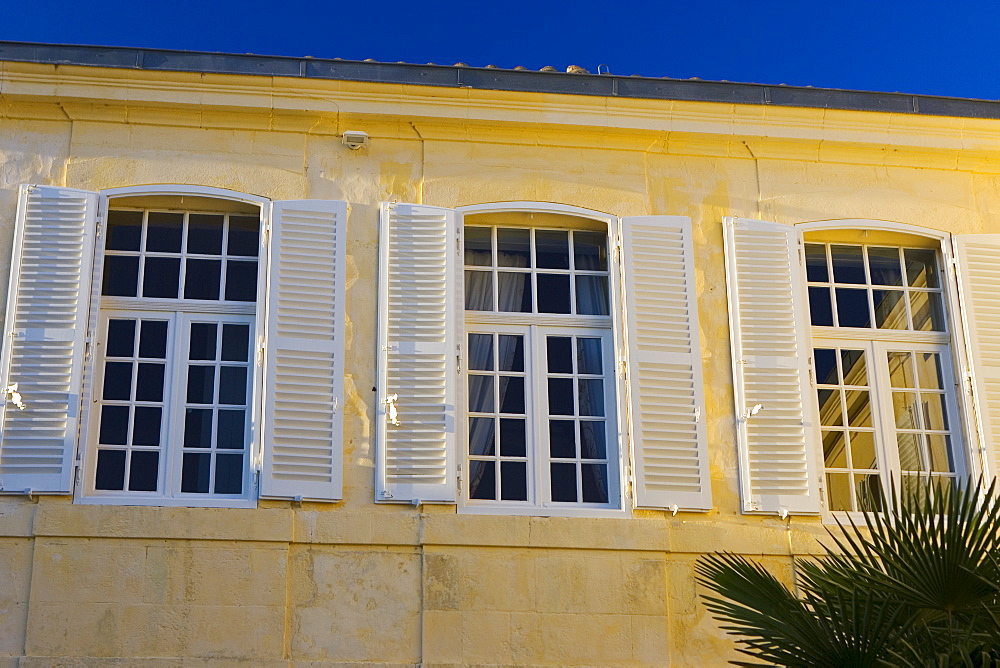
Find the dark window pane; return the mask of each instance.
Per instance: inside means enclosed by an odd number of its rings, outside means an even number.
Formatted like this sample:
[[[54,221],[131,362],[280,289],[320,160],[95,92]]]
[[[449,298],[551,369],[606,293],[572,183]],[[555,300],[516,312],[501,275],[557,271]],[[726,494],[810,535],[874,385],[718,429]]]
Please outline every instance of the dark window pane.
[[[494,383],[493,376],[487,375],[469,375],[469,410],[472,412],[484,412],[491,413],[495,411],[494,392]]]
[[[538,286],[538,313],[571,313],[570,292],[570,276],[565,274],[537,274]]]
[[[602,374],[602,352],[601,339],[595,338],[581,338],[577,338],[577,367],[578,373],[585,374]]]
[[[575,269],[581,270],[607,271],[607,249],[606,233],[574,231],[573,236]]]
[[[182,461],[181,491],[187,493],[209,493],[211,458],[210,453],[184,453]]]
[[[100,490],[124,490],[125,480],[125,472],[126,452],[122,450],[99,450],[98,454],[95,481],[95,489]]]
[[[159,402],[163,400],[164,369],[164,365],[156,363],[140,363],[138,366],[136,389],[136,401],[142,401]]]
[[[505,461],[501,463],[501,500],[523,501],[527,500],[527,483],[526,462],[509,462]]]
[[[866,328],[871,326],[867,290],[861,289],[837,288],[836,293],[839,327],[853,327]]]
[[[583,494],[583,501],[590,503],[608,503],[607,475],[607,466],[604,464],[582,464],[581,471]]]
[[[525,420],[520,419],[500,418],[500,455],[507,457],[522,457],[526,456]]]
[[[879,247],[868,247],[869,268],[872,285],[903,286],[903,280],[899,249],[894,247],[883,248]]]
[[[581,457],[585,459],[606,459],[606,453],[605,422],[601,421],[582,421],[580,424],[581,448]]]
[[[605,412],[603,386],[603,379],[579,379],[579,414],[582,416],[604,416]]]
[[[258,240],[259,236],[260,220],[258,216],[230,216],[227,254],[251,257],[257,257],[259,253],[259,245]]]
[[[217,323],[192,323],[190,331],[189,352],[189,360],[216,360]]]
[[[549,452],[551,458],[576,458],[576,436],[575,421],[569,420],[549,420]]]
[[[220,372],[219,397],[219,403],[235,405],[245,405],[247,398],[247,367],[238,367],[222,366]]]
[[[188,258],[185,264],[185,275],[184,298],[200,300],[217,300],[219,296],[221,269],[221,260],[192,259]]]
[[[821,244],[805,244],[807,280],[813,282],[828,282],[829,280],[825,245]]]
[[[499,412],[507,414],[525,414],[525,389],[523,377],[515,377],[501,376],[499,379]]]
[[[867,385],[867,378],[865,358],[863,350],[858,350],[842,349],[841,353],[842,359],[842,366],[846,385],[864,386]]]
[[[936,252],[928,249],[904,249],[904,261],[906,268],[907,284],[912,287],[939,288],[940,284],[937,269]]]
[[[570,269],[568,232],[553,230],[537,230],[535,234],[536,250],[536,267],[540,268],[563,269]]]
[[[855,475],[855,482],[858,506],[857,510],[865,512],[883,512],[883,500],[884,496],[882,490],[879,475]]]
[[[137,406],[134,410],[132,445],[140,445],[155,446],[160,444],[161,422],[161,415],[162,409],[159,407]]]
[[[114,445],[126,445],[127,441],[129,421],[129,406],[112,406],[104,405],[101,410],[99,441],[101,444]]]
[[[821,388],[817,390],[817,398],[819,410],[820,421],[823,426],[843,426],[841,398],[841,394],[840,390],[834,389],[825,389]]]
[[[183,214],[179,213],[157,212],[149,212],[148,217],[146,241],[146,251],[179,253],[181,249],[181,244],[183,224]]]
[[[494,418],[472,417],[469,420],[469,451],[470,455],[479,456],[493,456],[495,453],[495,422]]]
[[[232,301],[255,302],[257,298],[257,261],[240,261],[228,260],[226,267],[226,277],[225,300]]]
[[[475,499],[483,499],[496,500],[495,462],[491,461],[469,461],[469,482],[470,498]]]
[[[133,450],[131,454],[131,458],[129,470],[129,491],[156,491],[158,476],[158,451],[137,451]]]
[[[108,330],[106,346],[106,356],[111,357],[131,357],[135,351],[135,330],[136,320],[131,320],[110,319],[108,325]]]
[[[477,271],[467,271],[465,273],[465,309],[475,311],[493,311],[493,280],[491,272]]]
[[[498,337],[498,354],[499,370],[503,371],[524,372],[524,340],[522,335],[506,335],[500,334]]]
[[[214,214],[189,214],[189,220],[187,246],[187,253],[221,255],[222,251],[223,231],[223,216]]]
[[[913,328],[918,331],[946,331],[941,293],[910,292],[911,310],[913,320]]]
[[[606,276],[577,275],[575,279],[576,291],[576,303],[577,313],[583,315],[610,315],[610,306],[608,294],[608,280]]]
[[[216,457],[215,494],[242,494],[243,465],[243,454],[218,454]]]
[[[145,297],[158,298],[177,298],[180,266],[180,258],[145,257],[142,294]]]
[[[123,211],[109,210],[108,215],[106,250],[115,250],[139,251],[141,247],[141,236],[143,211]]]
[[[816,372],[817,383],[824,384],[839,384],[837,364],[837,354],[835,349],[814,349],[814,360]]]
[[[465,264],[471,266],[492,266],[492,233],[491,228],[477,227],[466,227],[464,230]]]
[[[550,463],[551,471],[551,489],[552,501],[561,502],[577,502],[576,473],[576,464],[570,463]]]
[[[168,321],[161,321],[143,320],[141,324],[140,335],[139,356],[143,358],[156,359],[166,359],[166,349]]]
[[[904,298],[905,293],[901,290],[873,290],[872,295],[875,312],[875,322],[877,328],[886,329],[907,329],[909,326]]]
[[[498,286],[498,310],[505,312],[532,312],[531,275],[526,273],[499,272],[497,276]]]
[[[832,245],[831,250],[834,278],[835,282],[842,283],[863,284],[867,283],[864,266],[862,247],[856,246]]]
[[[188,369],[187,402],[194,404],[209,404],[213,403],[214,393],[214,376],[215,368],[211,366],[202,366],[192,365]]]
[[[235,324],[224,324],[222,335],[222,350],[221,359],[224,361],[239,361],[244,362],[249,361],[249,325]]]
[[[237,450],[243,449],[246,445],[245,432],[246,414],[244,410],[218,410],[217,448]]]
[[[518,267],[525,268],[530,266],[530,232],[526,229],[497,229],[497,261],[499,267]]]
[[[574,415],[574,392],[572,379],[566,378],[548,378],[548,389],[549,415]]]
[[[826,287],[809,286],[808,290],[811,324],[814,326],[834,326],[830,288]]]
[[[212,446],[212,427],[213,409],[197,409],[187,408],[185,414],[184,447],[190,447],[207,448]]]
[[[132,377],[132,371],[133,365],[129,362],[105,362],[104,379],[102,398],[106,400],[129,400],[131,397]]]
[[[469,334],[469,339],[468,368],[472,370],[480,370],[489,371],[493,370],[493,334]]]
[[[139,267],[139,258],[135,256],[106,256],[102,281],[102,294],[109,296],[120,296],[133,297],[137,296],[137,290]]]
[[[573,373],[573,360],[572,337],[558,337],[550,336],[546,338],[547,350],[547,365],[548,373],[565,373],[569,374]]]

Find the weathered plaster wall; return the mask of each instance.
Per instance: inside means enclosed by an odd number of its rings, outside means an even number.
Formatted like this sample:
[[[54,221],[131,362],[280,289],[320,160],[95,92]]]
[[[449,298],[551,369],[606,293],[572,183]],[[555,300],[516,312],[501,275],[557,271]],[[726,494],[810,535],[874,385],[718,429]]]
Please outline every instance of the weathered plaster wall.
[[[325,89],[291,93],[254,113],[254,87],[197,91],[199,85],[219,87],[239,78],[168,75],[189,88],[156,102],[154,94],[111,85],[116,77],[149,75],[101,71],[120,99],[87,98],[87,70],[64,79],[59,98],[43,84],[0,98],[0,292],[5,295],[18,183],[42,183],[94,190],[147,183],[178,183],[222,187],[272,198],[329,198],[349,201],[344,501],[335,505],[262,502],[255,511],[74,505],[69,498],[0,497],[0,666],[106,665],[117,656],[123,665],[296,665],[379,664],[720,665],[734,653],[697,601],[692,568],[697,555],[725,549],[761,557],[780,577],[791,580],[790,555],[814,552],[823,530],[819,519],[754,517],[739,515],[721,219],[730,215],[793,222],[839,218],[875,218],[958,232],[1000,231],[1000,184],[986,127],[949,119],[891,120],[888,115],[688,104],[662,107],[643,101],[572,100],[578,111],[548,105],[556,95],[470,93],[465,117],[455,92],[327,83]],[[538,518],[458,515],[452,507],[375,506],[373,434],[378,201],[389,199],[450,207],[506,200],[552,201],[623,215],[666,214],[690,215],[694,223],[714,510],[707,514],[638,511],[629,519]],[[369,149],[349,152],[336,134],[357,127],[373,136]],[[24,70],[59,78],[59,70]]]

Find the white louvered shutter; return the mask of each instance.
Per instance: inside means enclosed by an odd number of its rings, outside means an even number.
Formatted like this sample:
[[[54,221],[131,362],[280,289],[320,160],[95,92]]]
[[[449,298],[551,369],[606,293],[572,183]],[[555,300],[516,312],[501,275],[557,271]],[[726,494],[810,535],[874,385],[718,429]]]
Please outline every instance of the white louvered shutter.
[[[270,220],[268,282],[264,352],[264,426],[261,495],[266,497],[297,498],[328,501],[342,499],[343,438],[342,419],[344,354],[345,235],[347,212],[346,202],[318,200],[273,201]]]
[[[622,258],[626,314],[628,402],[629,430],[635,469],[635,502],[638,507],[707,510],[712,508],[706,433],[703,419],[704,395],[693,256],[692,228],[690,218],[675,216],[642,216],[621,219]]]
[[[26,409],[20,410],[5,394],[0,400],[0,492],[27,491],[34,493],[71,493],[74,454],[77,440],[96,231],[97,193],[47,186],[22,186],[19,195],[0,375],[0,389],[16,383]]]
[[[1000,235],[962,235],[954,238],[955,255],[958,261],[958,276],[968,344],[968,358],[971,364],[974,381],[973,385],[980,442],[984,454],[987,476],[1000,476]]]
[[[724,224],[731,335],[743,505],[744,512],[819,513],[820,507],[812,391],[809,376],[811,348],[805,274],[801,256],[801,232],[790,226],[750,219],[726,219]]]
[[[376,493],[378,501],[454,502],[456,498],[456,416],[458,340],[457,303],[459,280],[457,214],[452,210],[421,205],[389,203],[382,206],[380,248],[379,335],[379,378],[377,400],[377,451],[378,467]]]

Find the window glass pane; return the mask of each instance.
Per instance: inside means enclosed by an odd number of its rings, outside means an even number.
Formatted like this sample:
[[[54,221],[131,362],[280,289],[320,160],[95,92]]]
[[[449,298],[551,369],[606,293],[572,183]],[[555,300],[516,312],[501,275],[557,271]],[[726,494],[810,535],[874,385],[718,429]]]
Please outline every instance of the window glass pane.
[[[949,429],[944,395],[939,394],[921,393],[924,421],[923,428],[931,430],[944,431]]]
[[[469,449],[470,455],[479,456],[493,456],[495,453],[495,422],[494,418],[472,417],[469,420]]]
[[[124,489],[125,481],[125,474],[126,452],[122,450],[98,450],[95,483],[95,490],[115,490],[120,491]]]
[[[144,491],[151,492],[157,490],[158,468],[158,451],[132,451],[129,469],[129,491]]]
[[[574,402],[573,381],[569,378],[548,378],[548,389],[549,415],[574,415]]]
[[[943,380],[940,364],[940,356],[936,353],[921,353],[919,352],[914,354],[917,370],[917,375],[920,387],[926,389],[944,389]]]
[[[244,410],[235,410],[226,409],[218,411],[218,425],[216,438],[217,448],[224,449],[238,450],[244,448],[246,444],[245,433],[246,414]]]
[[[132,445],[155,446],[160,445],[161,421],[161,414],[162,410],[160,407],[138,406],[134,408],[132,432]]]
[[[851,327],[866,328],[872,326],[869,312],[868,291],[864,289],[836,288],[836,295],[839,327]]]
[[[139,266],[139,256],[115,256],[107,255],[105,259],[102,281],[102,294],[108,296],[118,296],[135,297],[137,293]]]
[[[872,294],[875,312],[876,327],[882,329],[907,329],[908,325],[905,300],[903,291],[889,290],[873,290]]]
[[[143,320],[141,324],[140,335],[139,356],[143,358],[154,359],[165,359],[168,327],[168,321]]]
[[[917,413],[917,394],[909,392],[892,392],[892,399],[895,423],[897,428],[906,429],[920,429],[919,419]]]
[[[601,339],[597,338],[587,338],[581,337],[577,339],[577,365],[578,373],[585,374],[603,374]]]
[[[583,315],[610,315],[610,307],[608,293],[608,280],[606,276],[577,275],[574,279],[576,287],[576,297],[577,313]]]
[[[243,463],[243,454],[217,454],[216,459],[215,486],[214,490],[215,494],[242,494]]]
[[[854,427],[871,427],[871,408],[869,391],[851,390],[845,391],[848,425]]]
[[[574,255],[574,265],[576,270],[606,271],[608,267],[607,262],[607,238],[606,234],[598,232],[574,231],[573,235]]]
[[[259,253],[259,244],[258,240],[259,234],[260,220],[258,216],[229,216],[229,229],[227,249],[227,254],[231,256],[238,256],[257,257]]]
[[[109,210],[108,215],[106,250],[140,251],[141,246],[141,239],[143,211],[125,211]]]
[[[577,502],[576,464],[572,463],[551,463],[551,489],[552,501],[559,502]]]
[[[501,500],[522,501],[527,500],[527,475],[526,462],[517,462],[503,461],[501,464]]]
[[[924,470],[923,459],[921,449],[921,439],[919,434],[905,433],[897,433],[897,441],[898,453],[901,469],[904,471],[919,471]]]
[[[188,258],[185,264],[185,275],[184,298],[202,300],[218,300],[219,292],[221,273],[221,260],[192,259]]]
[[[144,264],[142,296],[152,298],[177,298],[180,270],[180,258],[150,257],[146,256]]]
[[[497,276],[498,286],[499,311],[508,312],[532,312],[531,274],[527,273],[499,272]]]
[[[211,454],[207,453],[184,453],[182,461],[181,486],[181,491],[185,493],[209,493]]]
[[[135,399],[138,401],[161,402],[163,399],[163,390],[165,365],[156,363],[139,363],[138,368]]]
[[[519,335],[504,335],[502,334],[498,336],[498,351],[499,371],[524,372],[524,353],[523,336]]]
[[[500,455],[506,457],[522,457],[526,456],[526,443],[525,420],[521,419],[500,418]]]
[[[502,229],[497,229],[497,264],[501,267],[520,267],[525,268],[530,267],[530,231],[526,229]]]
[[[567,314],[571,312],[570,291],[570,276],[566,274],[539,274],[537,275],[538,287],[538,313],[562,313]]]
[[[487,227],[465,227],[464,235],[465,264],[472,266],[492,266],[492,229]]]
[[[830,349],[820,349],[818,348],[814,350],[814,360],[816,368],[817,382],[821,384],[839,384],[837,364],[836,350]]]
[[[130,410],[128,406],[104,405],[101,409],[99,440],[100,444],[115,445],[126,445],[128,441],[129,418]]]
[[[900,257],[900,249],[893,247],[868,247],[869,267],[872,285],[903,286],[903,278]]]
[[[829,278],[825,244],[805,244],[807,280],[811,282],[828,282]]]
[[[569,374],[573,373],[573,362],[572,337],[560,337],[550,336],[546,338],[547,352],[547,369],[549,374],[558,373],[562,373]]]
[[[495,412],[494,393],[494,377],[481,375],[469,375],[469,410],[473,412],[486,412],[490,413]]]
[[[814,326],[834,326],[831,296],[830,288],[826,287],[809,286],[808,290],[811,324]]]
[[[222,366],[220,370],[219,395],[219,403],[234,405],[245,405],[247,398],[247,367]]]
[[[554,269],[570,269],[569,254],[569,243],[568,232],[555,230],[536,230],[535,234],[536,254],[536,267]]]
[[[549,420],[549,452],[551,458],[576,458],[576,440],[575,421],[569,420]]]
[[[212,446],[212,433],[213,409],[203,409],[187,408],[185,412],[185,428],[183,446],[188,447],[207,448]]]
[[[852,494],[850,478],[850,474],[846,473],[826,473],[828,508],[831,511],[852,511]]]
[[[864,512],[883,512],[883,500],[884,496],[879,476],[872,474],[855,474],[855,490],[857,502],[857,510]]]
[[[877,464],[873,432],[850,432],[850,438],[851,442],[852,464],[854,469],[877,469]]]
[[[834,279],[836,283],[863,284],[867,282],[865,273],[862,246],[831,245],[831,251]]]
[[[581,471],[583,498],[583,502],[594,503],[599,503],[603,504],[608,502],[607,477],[607,464],[585,464],[581,464]]]
[[[847,452],[844,432],[840,431],[823,431],[824,465],[828,468],[848,468],[847,456]]]
[[[843,426],[840,390],[834,389],[817,389],[820,420],[820,424],[824,426]]]
[[[168,252],[179,253],[181,249],[181,243],[183,227],[183,214],[168,212],[148,212],[148,219],[145,250],[156,252]]]
[[[523,377],[515,377],[501,376],[499,379],[500,413],[513,414],[525,414],[525,389]]]
[[[844,376],[844,384],[858,386],[868,386],[864,350],[857,350],[843,349],[841,352],[841,359]]]
[[[223,216],[214,214],[197,214],[191,213],[189,219],[187,246],[187,253],[221,255],[223,242]]]
[[[578,379],[579,389],[579,414],[583,416],[604,416],[605,412],[604,402],[603,379]]]
[[[136,321],[128,319],[110,319],[108,325],[108,330],[106,348],[106,355],[109,357],[130,357],[134,354],[135,348],[135,329]]]
[[[585,459],[605,459],[607,455],[605,435],[605,422],[601,421],[580,421],[580,427],[581,449],[581,457]]]
[[[910,292],[910,304],[913,320],[913,328],[917,331],[946,331],[942,302],[942,297],[940,293]]]
[[[189,354],[189,359],[194,360],[216,360],[217,323],[192,323],[190,331]]]
[[[249,325],[237,324],[224,324],[222,335],[222,350],[221,359],[224,361],[249,361]]]
[[[493,311],[493,274],[490,272],[466,270],[465,275],[465,309],[476,311]]]
[[[225,300],[232,301],[254,302],[257,298],[257,261],[242,261],[228,260],[226,264],[226,277]]]
[[[929,249],[904,249],[904,261],[906,266],[907,284],[912,287],[940,288],[940,283],[937,270],[936,252]]]
[[[891,351],[887,355],[891,386],[901,388],[915,388],[913,369],[911,365],[911,353]]]
[[[932,434],[926,435],[930,462],[930,470],[936,472],[951,472],[955,471],[955,464],[953,460],[950,439],[948,435]]]
[[[473,333],[468,335],[469,342],[468,367],[471,370],[476,370],[493,371],[493,342],[494,338],[492,334],[477,334]]]
[[[495,462],[491,461],[478,461],[474,460],[469,462],[469,476],[470,498],[477,499],[496,500],[496,473]]]
[[[106,400],[129,400],[131,396],[133,363],[128,362],[106,362],[104,370],[104,380],[102,398]]]
[[[207,366],[191,365],[188,369],[187,402],[195,404],[209,404],[213,403],[214,393],[214,377],[215,367],[211,366]]]

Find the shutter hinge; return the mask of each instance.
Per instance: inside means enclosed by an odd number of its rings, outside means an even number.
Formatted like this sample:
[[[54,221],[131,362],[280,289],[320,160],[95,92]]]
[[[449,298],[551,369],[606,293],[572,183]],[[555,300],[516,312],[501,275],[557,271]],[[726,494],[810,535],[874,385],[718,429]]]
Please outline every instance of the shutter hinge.
[[[265,352],[265,339],[263,335],[259,335],[257,343],[257,363],[259,366],[263,364]]]
[[[74,486],[79,486],[81,483],[82,472],[81,467],[79,463],[77,463],[74,468]]]
[[[457,344],[456,345],[457,374],[462,374],[462,356],[461,343]]]
[[[460,498],[462,494],[462,467],[458,465],[457,470],[457,493]]]
[[[393,494],[390,491],[386,490],[382,490],[381,493],[381,497],[384,499],[390,499],[394,498]]]

